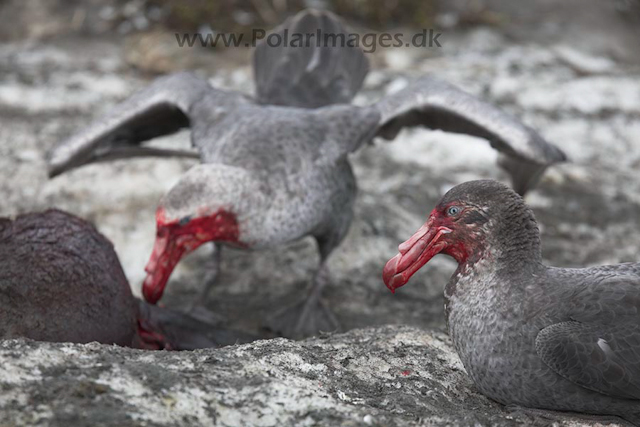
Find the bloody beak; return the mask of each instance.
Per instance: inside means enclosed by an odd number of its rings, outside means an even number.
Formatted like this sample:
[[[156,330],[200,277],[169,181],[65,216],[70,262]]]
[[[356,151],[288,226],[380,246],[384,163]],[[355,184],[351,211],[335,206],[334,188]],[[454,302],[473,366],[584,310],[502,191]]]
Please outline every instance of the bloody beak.
[[[434,256],[442,251],[448,244],[441,239],[445,235],[453,231],[445,226],[434,226],[434,217],[432,213],[429,219],[410,239],[399,245],[399,253],[387,262],[383,270],[383,279],[387,287],[394,293],[396,289],[406,284],[412,275],[414,274]]]
[[[145,268],[147,275],[142,289],[145,300],[150,303],[154,304],[161,298],[166,285],[171,274],[177,264],[185,253],[185,248],[178,245],[167,228],[158,232],[150,259]]]
[[[194,250],[210,239],[188,233],[182,234],[174,232],[167,226],[158,230],[153,250],[150,259],[145,268],[147,276],[143,284],[143,293],[145,300],[154,305],[162,296],[169,278],[175,267],[184,255]]]
[[[241,247],[247,246],[240,242],[238,224],[234,213],[221,209],[210,215],[197,218],[189,221],[187,225],[180,225],[177,221],[167,222],[165,216],[164,210],[160,207],[156,215],[157,219],[158,229],[155,243],[151,257],[145,269],[147,276],[143,284],[143,294],[146,301],[154,304],[161,298],[169,278],[175,267],[184,255],[191,252],[208,241],[216,241],[225,242]]]

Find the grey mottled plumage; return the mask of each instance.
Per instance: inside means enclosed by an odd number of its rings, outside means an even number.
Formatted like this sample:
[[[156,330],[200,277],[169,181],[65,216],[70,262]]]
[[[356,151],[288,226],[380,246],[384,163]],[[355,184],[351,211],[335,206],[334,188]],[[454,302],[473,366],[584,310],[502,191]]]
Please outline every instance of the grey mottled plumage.
[[[506,157],[519,191],[523,192],[532,186],[547,166],[565,159],[562,152],[546,142],[534,131],[500,110],[469,95],[446,83],[430,77],[421,78],[404,90],[365,108],[347,104],[360,87],[369,66],[362,52],[354,48],[312,47],[307,48],[283,47],[272,48],[264,44],[257,48],[254,61],[258,98],[254,101],[241,95],[212,88],[202,79],[186,73],[160,78],[87,128],[59,146],[50,157],[50,173],[54,175],[93,160],[121,156],[144,140],[188,125],[192,132],[191,137],[203,163],[187,172],[160,204],[167,222],[187,221],[214,212],[232,212],[238,220],[239,237],[236,244],[253,248],[269,247],[310,235],[318,241],[322,263],[344,237],[351,221],[356,185],[347,156],[377,136],[393,138],[401,126],[425,125],[434,128],[486,137]],[[341,22],[329,12],[303,11],[276,30],[346,32]],[[110,154],[115,146],[119,151]]]
[[[520,197],[507,187],[494,181],[473,181],[456,186],[444,196],[430,217],[431,227],[446,227],[450,231],[438,240],[439,251],[458,258],[459,266],[445,288],[446,311],[449,333],[467,371],[482,393],[502,403],[528,407],[620,416],[640,426],[640,264],[634,263],[577,269],[548,267],[541,260],[539,231],[533,214]],[[460,212],[452,216],[446,212],[452,206],[458,207]],[[403,265],[401,261],[389,265]]]

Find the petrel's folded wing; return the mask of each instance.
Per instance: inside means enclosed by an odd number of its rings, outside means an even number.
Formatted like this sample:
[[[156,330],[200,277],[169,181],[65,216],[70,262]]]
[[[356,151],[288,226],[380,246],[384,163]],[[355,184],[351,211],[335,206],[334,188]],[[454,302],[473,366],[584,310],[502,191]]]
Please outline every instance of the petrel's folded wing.
[[[214,89],[204,80],[189,73],[180,73],[157,79],[147,87],[113,108],[104,116],[97,119],[88,126],[59,145],[50,153],[48,164],[51,177],[88,163],[137,156],[177,156],[198,158],[198,154],[190,151],[168,150],[139,146],[140,143],[158,136],[170,134],[190,125],[189,113],[193,104]]]
[[[473,96],[444,81],[431,77],[423,77],[396,93],[385,97],[372,106],[380,112],[382,117],[378,131],[378,135],[386,139],[393,139],[403,127],[420,126],[451,132],[467,134],[487,139],[492,147],[501,153],[501,165],[511,174],[515,190],[522,194],[536,184],[543,171],[551,164],[566,161],[566,156],[560,149],[546,141],[534,130],[500,109]]]
[[[589,277],[594,283],[583,287],[570,296],[569,314],[570,320],[549,326],[541,330],[536,339],[536,351],[543,361],[554,371],[565,378],[581,386],[607,395],[638,400],[638,406],[640,410],[640,282],[632,264],[626,265],[617,266],[618,273],[614,276],[603,279],[597,268]]]
[[[604,394],[621,398],[637,399],[640,406],[640,324],[628,323],[617,325],[604,325],[569,321],[555,324],[541,330],[536,339],[536,350],[541,359],[554,371],[563,377],[585,388]]]

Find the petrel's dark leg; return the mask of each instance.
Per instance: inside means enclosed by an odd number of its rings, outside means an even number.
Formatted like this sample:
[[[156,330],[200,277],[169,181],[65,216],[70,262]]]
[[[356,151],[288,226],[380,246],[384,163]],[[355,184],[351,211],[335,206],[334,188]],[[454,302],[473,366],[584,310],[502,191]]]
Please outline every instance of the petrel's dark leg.
[[[192,315],[204,321],[215,323],[221,322],[220,316],[215,315],[205,308],[203,304],[207,299],[207,297],[220,275],[221,265],[222,244],[214,243],[213,260],[213,265],[205,281],[205,285],[194,300],[189,310]]]
[[[294,335],[306,336],[314,334],[320,331],[329,332],[338,330],[340,326],[335,316],[322,296],[322,292],[331,282],[330,274],[327,266],[325,260],[322,260],[318,269],[314,276],[310,292],[303,306],[303,309],[295,326]]]
[[[332,332],[341,328],[335,316],[322,296],[322,292],[331,282],[330,274],[326,262],[329,255],[341,239],[325,239],[316,237],[321,258],[319,267],[315,274],[309,291],[303,299],[275,314],[269,321],[269,327],[275,332],[289,338],[297,339],[314,335],[320,332]]]
[[[222,245],[218,243],[214,243],[213,257],[213,266],[206,281],[205,285],[201,292],[199,300],[204,302],[210,291],[217,281],[220,276],[221,272],[221,267]]]

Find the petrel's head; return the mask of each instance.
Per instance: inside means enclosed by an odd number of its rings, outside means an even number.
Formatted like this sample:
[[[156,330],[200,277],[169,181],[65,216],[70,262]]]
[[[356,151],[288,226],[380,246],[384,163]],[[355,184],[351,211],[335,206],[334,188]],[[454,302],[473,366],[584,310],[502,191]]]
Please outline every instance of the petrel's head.
[[[172,272],[183,256],[193,251],[206,242],[215,241],[242,247],[249,246],[251,242],[250,233],[243,233],[243,226],[249,226],[247,219],[255,209],[259,209],[255,202],[257,191],[255,184],[243,169],[221,165],[198,165],[188,171],[161,201],[156,213],[157,228],[155,245],[149,261],[145,269],[147,276],[143,284],[143,295],[148,302],[155,303],[161,298],[165,287]]]
[[[408,282],[409,278],[439,252],[454,257],[459,265],[475,262],[491,249],[513,255],[519,250],[530,251],[532,256],[537,256],[539,239],[537,226],[532,213],[521,197],[508,187],[496,181],[490,180],[480,180],[463,183],[453,188],[444,195],[429,216],[428,220],[411,238],[399,245],[399,254],[388,261],[383,270],[383,279],[387,287],[393,292]]]

